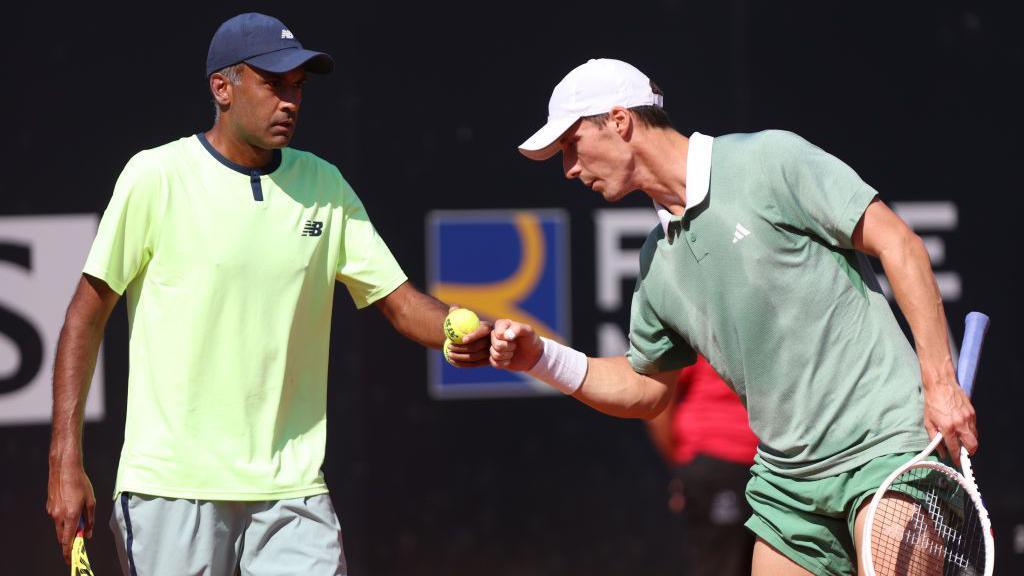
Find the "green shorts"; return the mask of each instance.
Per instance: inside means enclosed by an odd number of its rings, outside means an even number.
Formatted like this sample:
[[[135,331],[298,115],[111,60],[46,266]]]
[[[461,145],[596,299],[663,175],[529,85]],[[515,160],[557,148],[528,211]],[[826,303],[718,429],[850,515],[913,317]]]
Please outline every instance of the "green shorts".
[[[913,457],[914,453],[883,455],[856,469],[835,476],[813,480],[788,478],[774,473],[756,461],[751,469],[752,477],[746,487],[746,497],[754,513],[745,525],[755,534],[787,557],[814,574],[855,575],[857,563],[854,541],[856,514],[862,503],[869,499],[890,473]]]

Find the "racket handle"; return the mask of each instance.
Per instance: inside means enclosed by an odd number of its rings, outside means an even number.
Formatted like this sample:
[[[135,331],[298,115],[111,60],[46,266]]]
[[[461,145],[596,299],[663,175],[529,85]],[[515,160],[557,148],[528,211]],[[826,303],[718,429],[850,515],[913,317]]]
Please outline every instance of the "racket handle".
[[[957,371],[957,377],[960,384],[969,397],[972,393],[983,342],[990,320],[988,316],[976,311],[972,311],[966,316],[965,331]]]

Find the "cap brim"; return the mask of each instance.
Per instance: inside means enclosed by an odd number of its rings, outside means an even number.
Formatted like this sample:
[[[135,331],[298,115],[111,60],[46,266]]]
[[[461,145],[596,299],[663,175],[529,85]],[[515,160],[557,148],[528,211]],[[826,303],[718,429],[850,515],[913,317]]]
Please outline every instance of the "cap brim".
[[[312,51],[299,48],[287,48],[246,59],[246,63],[258,69],[278,74],[282,74],[301,67],[309,72],[323,74],[333,72],[334,62],[332,57],[325,53]]]
[[[520,153],[533,160],[547,160],[559,151],[558,139],[580,118],[569,116],[551,120],[518,147]]]

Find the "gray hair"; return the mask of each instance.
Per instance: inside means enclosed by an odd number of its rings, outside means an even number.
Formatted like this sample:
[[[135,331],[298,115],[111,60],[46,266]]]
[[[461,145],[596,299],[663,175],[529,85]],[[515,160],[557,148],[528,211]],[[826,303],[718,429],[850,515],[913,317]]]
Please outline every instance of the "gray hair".
[[[221,69],[214,72],[214,74],[221,74],[231,85],[236,85],[241,82],[242,72],[244,64],[242,63],[238,63]],[[215,115],[215,121],[220,117],[221,111],[221,106],[214,99]]]

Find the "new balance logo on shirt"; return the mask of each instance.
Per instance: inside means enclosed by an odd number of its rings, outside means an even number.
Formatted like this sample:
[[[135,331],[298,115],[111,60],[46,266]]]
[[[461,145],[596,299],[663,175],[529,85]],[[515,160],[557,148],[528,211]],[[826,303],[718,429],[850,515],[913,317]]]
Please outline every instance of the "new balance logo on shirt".
[[[307,220],[303,228],[302,236],[307,236],[316,237],[322,235],[323,222],[310,220]]]
[[[740,224],[738,222],[734,233],[734,237],[732,242],[735,243],[743,239],[752,233]]]

